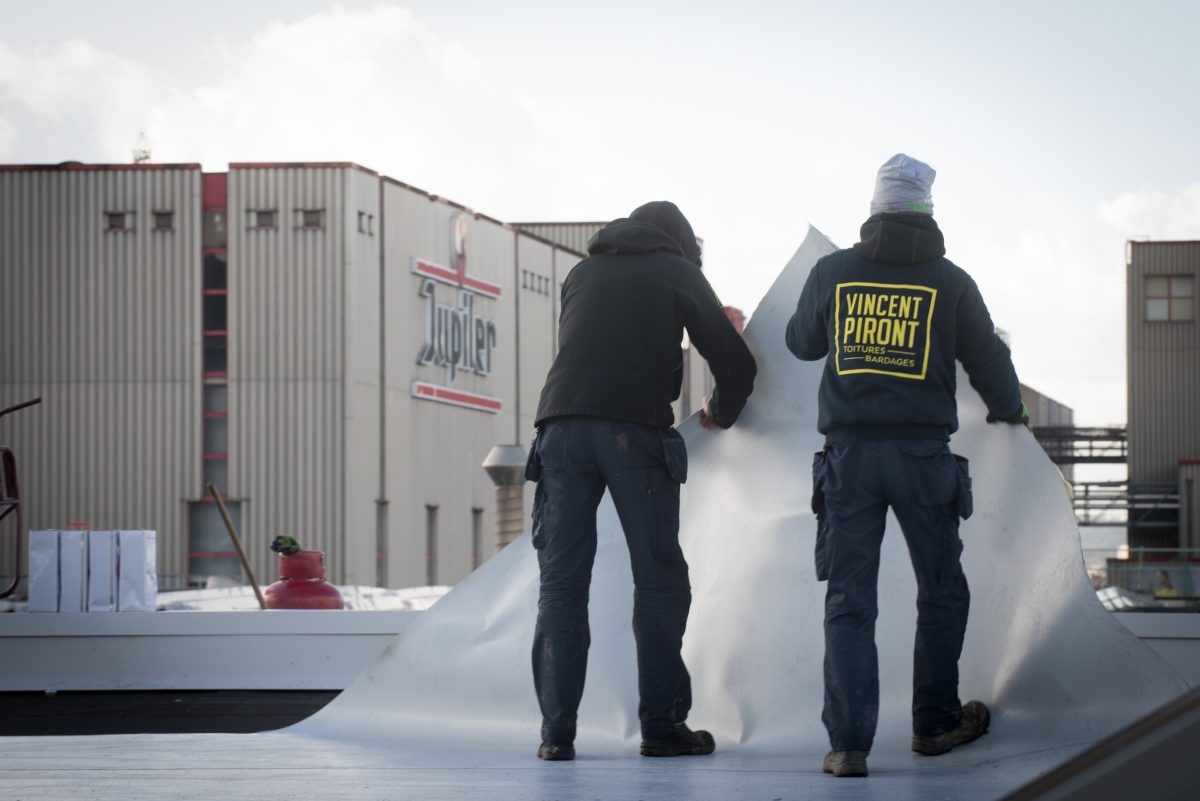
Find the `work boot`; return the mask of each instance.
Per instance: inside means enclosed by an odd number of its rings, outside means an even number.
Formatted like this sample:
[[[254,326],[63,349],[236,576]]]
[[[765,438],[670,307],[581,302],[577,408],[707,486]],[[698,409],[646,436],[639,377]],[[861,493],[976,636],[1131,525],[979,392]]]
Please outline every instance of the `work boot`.
[[[573,760],[575,757],[575,751],[572,742],[567,742],[543,741],[540,745],[537,754],[540,759],[547,761],[562,761]]]
[[[715,749],[715,743],[711,733],[702,730],[693,731],[685,724],[680,724],[676,731],[660,739],[652,740],[642,740],[640,755],[651,757],[670,757],[684,755],[705,755],[713,753]]]
[[[962,706],[960,721],[954,728],[930,737],[912,736],[912,750],[922,755],[933,756],[945,753],[957,746],[970,742],[978,738],[988,730],[990,714],[986,705],[976,699]]]
[[[868,751],[830,751],[823,759],[823,771],[838,777],[864,777],[868,775],[867,760]]]

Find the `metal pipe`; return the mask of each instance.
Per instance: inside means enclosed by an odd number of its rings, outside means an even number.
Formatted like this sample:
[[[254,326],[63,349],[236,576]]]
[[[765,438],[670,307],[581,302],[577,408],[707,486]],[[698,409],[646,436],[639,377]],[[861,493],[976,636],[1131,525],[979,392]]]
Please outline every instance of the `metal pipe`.
[[[496,486],[496,548],[497,552],[520,536],[523,530],[523,485],[518,485]]]
[[[255,593],[261,609],[267,609],[267,604],[255,575],[245,553],[240,539],[224,505],[218,489],[214,483],[209,482],[206,486],[218,509]]]
[[[494,446],[481,465],[496,487],[496,550],[498,551],[518,537],[524,529],[523,498],[525,478],[526,449],[519,444]]]

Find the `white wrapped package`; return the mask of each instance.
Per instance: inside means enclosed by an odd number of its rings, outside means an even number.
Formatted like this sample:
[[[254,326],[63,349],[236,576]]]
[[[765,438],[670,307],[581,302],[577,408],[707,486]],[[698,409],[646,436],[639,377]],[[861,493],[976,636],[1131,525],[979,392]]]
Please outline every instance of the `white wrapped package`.
[[[88,591],[88,563],[87,552],[88,542],[85,531],[59,531],[59,601],[58,608],[60,612],[81,612],[86,610]]]
[[[33,612],[57,612],[59,600],[59,532],[55,530],[41,530],[29,532],[28,585],[28,611]]]
[[[157,583],[156,564],[156,532],[151,530],[118,531],[117,612],[142,611],[154,611],[156,604]]]
[[[88,577],[87,612],[116,612],[117,543],[114,531],[89,531],[87,536],[88,544]]]

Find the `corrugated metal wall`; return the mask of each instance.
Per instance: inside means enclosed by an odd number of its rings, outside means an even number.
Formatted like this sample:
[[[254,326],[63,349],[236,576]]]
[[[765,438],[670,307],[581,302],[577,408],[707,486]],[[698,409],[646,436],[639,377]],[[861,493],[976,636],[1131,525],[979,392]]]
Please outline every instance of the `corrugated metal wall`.
[[[208,380],[228,382],[227,498],[236,505],[245,547],[264,585],[277,575],[269,543],[278,534],[294,535],[307,547],[325,551],[331,580],[370,584],[383,575],[390,586],[456,582],[471,572],[479,549],[484,560],[494,552],[494,487],[479,466],[494,444],[528,444],[540,390],[556,349],[560,286],[593,232],[602,224],[570,226],[576,238],[560,247],[352,165],[233,165],[228,176],[227,371]],[[191,168],[0,170],[0,404],[42,395],[46,403],[0,422],[0,441],[15,447],[22,471],[27,528],[53,528],[84,519],[97,528],[151,528],[159,531],[159,567],[164,587],[179,585],[187,571],[189,504],[203,502],[201,175]],[[501,287],[500,299],[474,294],[474,314],[494,324],[497,336],[489,375],[418,363],[428,306],[412,268],[414,257],[450,266],[450,222],[465,218],[469,232],[468,274]],[[502,399],[499,415],[412,398],[413,381],[429,382]],[[104,212],[131,212],[132,231],[106,232]],[[454,307],[462,301],[462,289],[439,283],[436,302]],[[176,212],[173,231],[151,231],[154,210]],[[306,209],[324,213],[320,227],[305,228],[299,215]],[[275,226],[259,229],[253,211],[275,211]],[[430,522],[436,518],[436,566],[429,562]]]
[[[455,583],[472,571],[474,539],[478,527],[484,559],[494,552],[494,488],[480,466],[494,444],[511,443],[521,433],[517,412],[518,405],[524,418],[528,397],[517,398],[517,283],[515,233],[503,226],[390,181],[384,184],[385,265],[386,465],[389,582],[395,586],[420,585],[430,578],[439,583]],[[412,271],[413,258],[451,266],[451,219],[465,215],[467,226],[467,274],[500,286],[500,299],[474,295],[474,315],[494,323],[497,335],[491,372],[486,376],[460,370],[452,378],[447,367],[417,364],[425,340],[427,300],[419,294],[424,279]],[[495,414],[412,398],[414,380],[502,399],[503,412]],[[461,297],[459,288],[439,283],[434,289],[436,303],[457,306]],[[520,336],[548,338],[548,325],[539,325]],[[520,365],[520,369],[545,372],[546,365]]]
[[[1200,458],[1200,309],[1196,304],[1196,293],[1200,293],[1200,242],[1130,242],[1127,272],[1127,325],[1128,423],[1130,480],[1139,483],[1175,483],[1179,460]],[[1177,322],[1151,322],[1146,320],[1146,276],[1193,275],[1192,320]]]
[[[185,571],[187,500],[199,496],[199,392],[200,172],[196,165],[174,169],[65,169],[0,171],[0,406],[41,395],[43,404],[0,420],[0,440],[15,450],[20,470],[25,529],[60,528],[73,521],[88,521],[93,528],[145,528],[158,530],[159,571],[168,586]],[[129,212],[133,230],[107,231],[106,212]],[[174,211],[172,230],[154,230],[154,211]],[[7,539],[0,548],[7,560]]]
[[[228,287],[229,407],[229,497],[242,500],[241,516],[243,543],[257,573],[269,582],[276,572],[269,542],[282,533],[296,537],[305,548],[324,551],[330,579],[340,580],[344,571],[343,504],[345,318],[345,232],[346,168],[245,168],[231,164],[228,187],[229,239]],[[324,209],[324,225],[317,230],[298,226],[298,211]],[[254,229],[252,211],[276,210],[276,228]]]
[[[1073,409],[1025,385],[1020,385],[1022,399],[1028,409],[1030,417],[1029,427],[1044,426],[1073,426]]]
[[[346,250],[345,401],[345,468],[341,478],[346,506],[341,525],[346,545],[340,573],[347,584],[373,585],[381,577],[377,565],[378,500],[386,496],[381,477],[385,425],[381,417],[381,335],[388,314],[381,304],[381,266],[380,203],[381,182],[378,176],[356,169],[344,171],[348,186],[344,211],[337,223],[345,232]]]
[[[558,244],[568,249],[586,255],[588,243],[592,236],[607,224],[607,220],[602,222],[522,223],[512,224],[521,230]]]

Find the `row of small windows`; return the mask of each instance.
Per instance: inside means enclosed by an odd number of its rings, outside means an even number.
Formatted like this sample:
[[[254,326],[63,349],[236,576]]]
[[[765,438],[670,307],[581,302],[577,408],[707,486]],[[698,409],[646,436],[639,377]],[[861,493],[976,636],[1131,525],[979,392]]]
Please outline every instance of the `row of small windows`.
[[[136,214],[132,211],[111,211],[105,213],[106,230],[115,232],[132,231],[136,230]],[[174,211],[152,211],[152,231],[174,231]]]
[[[548,296],[550,296],[552,287],[551,279],[528,270],[522,270],[522,288],[531,291]]]
[[[252,230],[274,230],[278,228],[278,209],[256,209],[247,211],[247,227]],[[131,232],[136,230],[136,213],[132,211],[110,211],[105,213],[106,230],[114,232]],[[298,209],[294,211],[296,229],[319,230],[324,229],[325,209]],[[152,211],[152,231],[174,231],[175,211]],[[374,218],[368,214],[368,227]],[[360,230],[362,230],[362,215],[360,212]]]
[[[279,213],[277,209],[256,209],[247,211],[247,225],[250,230],[274,230],[278,228]],[[305,230],[320,230],[325,228],[325,209],[295,209],[294,213],[294,228]]]
[[[1195,316],[1195,282],[1193,276],[1146,276],[1146,320],[1155,322],[1166,321],[1192,321]]]

